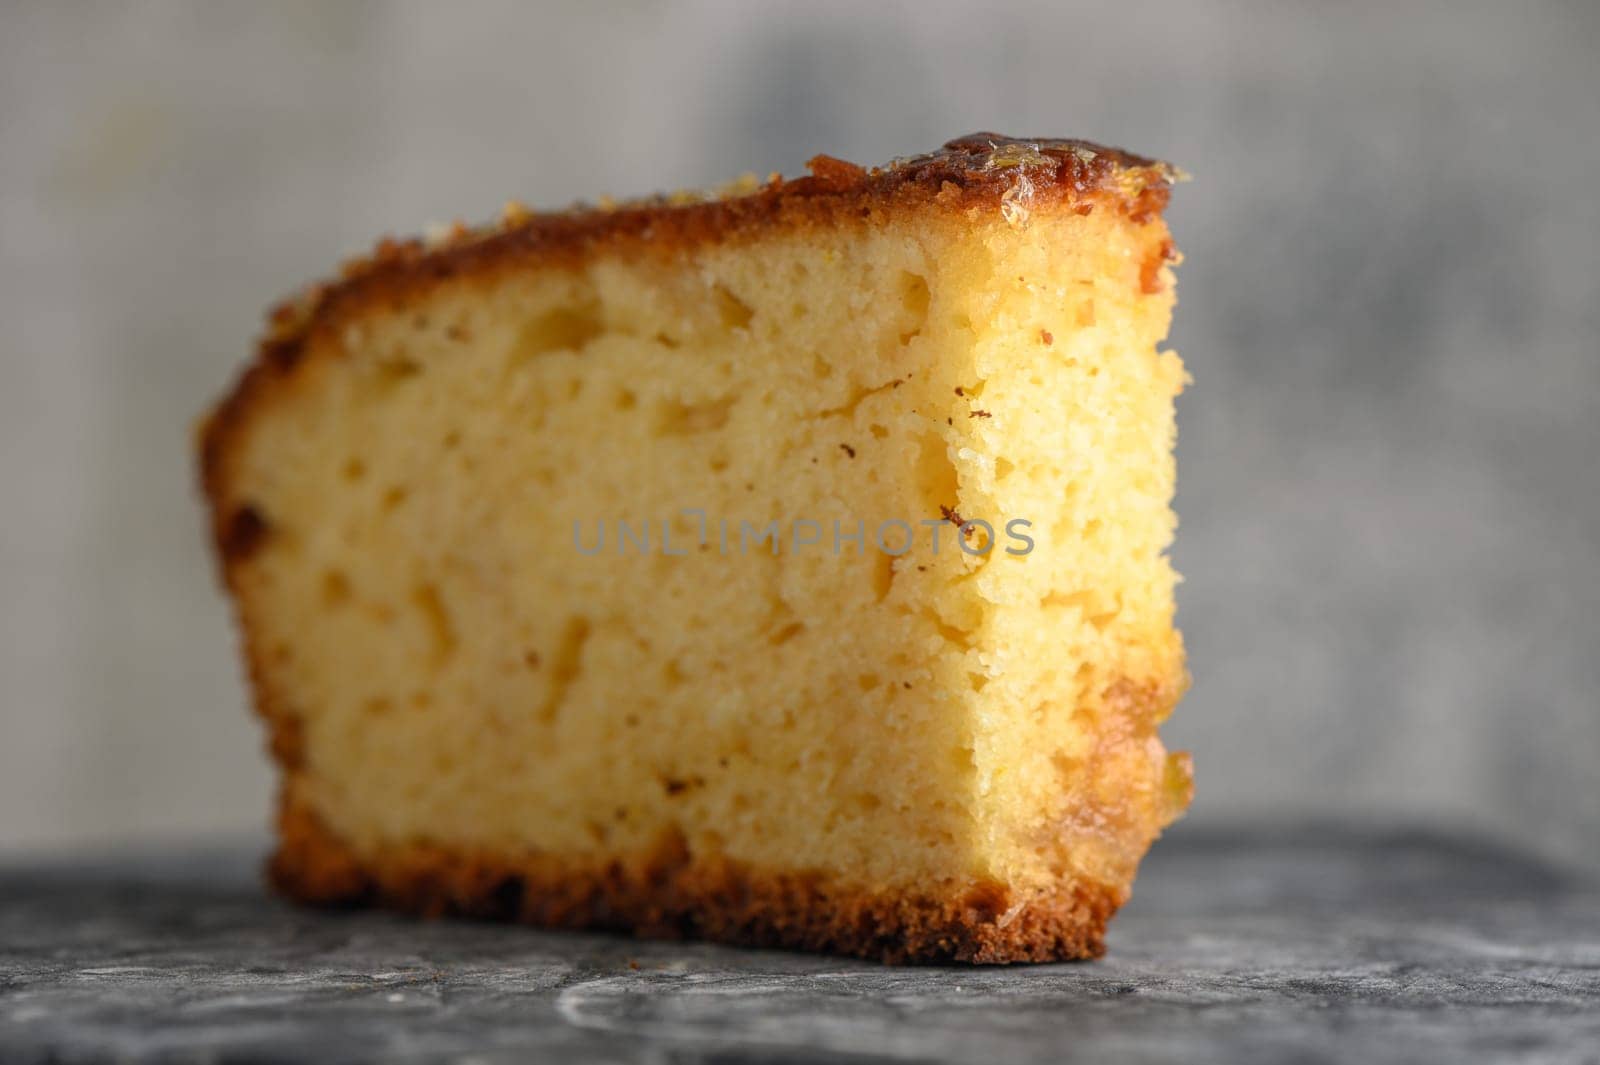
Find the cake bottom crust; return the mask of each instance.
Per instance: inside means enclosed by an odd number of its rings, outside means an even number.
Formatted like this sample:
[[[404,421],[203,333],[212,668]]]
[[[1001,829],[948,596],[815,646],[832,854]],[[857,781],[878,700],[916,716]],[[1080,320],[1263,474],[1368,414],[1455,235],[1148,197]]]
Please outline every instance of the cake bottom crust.
[[[552,928],[626,930],[644,938],[692,938],[745,946],[795,949],[861,957],[888,963],[958,962],[984,964],[1078,960],[1102,956],[1106,924],[1124,899],[1123,893],[1100,883],[1083,883],[1020,899],[999,882],[973,884],[944,896],[861,890],[820,875],[763,870],[725,859],[691,857],[681,838],[665,838],[647,858],[586,867],[539,854],[513,858],[422,843],[385,850],[370,858],[359,857],[308,808],[288,800],[281,809],[279,847],[268,865],[269,880],[279,892],[299,902],[322,905],[375,905],[427,917],[458,916],[511,921]]]

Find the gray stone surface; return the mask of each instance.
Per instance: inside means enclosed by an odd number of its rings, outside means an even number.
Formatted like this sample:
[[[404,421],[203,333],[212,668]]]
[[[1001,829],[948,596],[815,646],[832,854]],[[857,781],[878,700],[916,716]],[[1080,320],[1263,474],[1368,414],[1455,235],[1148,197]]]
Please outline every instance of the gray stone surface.
[[[1114,925],[1110,955],[1100,963],[1003,969],[889,968],[835,959],[465,923],[421,923],[378,913],[316,913],[265,897],[254,876],[255,848],[241,845],[0,866],[0,1057],[8,1061],[529,1060],[712,1062],[885,1059],[1167,1061],[1600,1061],[1600,883],[1467,840],[1436,835],[1282,830],[1176,832],[1148,860],[1136,899]]]

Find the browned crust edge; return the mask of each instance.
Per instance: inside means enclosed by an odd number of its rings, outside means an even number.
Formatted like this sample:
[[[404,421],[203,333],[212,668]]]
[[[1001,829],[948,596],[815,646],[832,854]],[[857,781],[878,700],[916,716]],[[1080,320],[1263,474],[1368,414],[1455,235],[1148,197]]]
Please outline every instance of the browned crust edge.
[[[437,281],[537,259],[572,263],[601,248],[624,246],[632,254],[664,255],[786,228],[876,221],[914,210],[1005,212],[1007,206],[1088,213],[1098,207],[1115,210],[1140,223],[1157,218],[1169,202],[1171,184],[1185,176],[1169,164],[1082,140],[1013,138],[993,133],[976,133],[947,142],[937,151],[869,168],[821,154],[808,161],[809,175],[785,180],[775,173],[765,182],[707,198],[686,194],[555,212],[531,212],[517,203],[508,205],[498,223],[474,229],[458,223],[437,239],[382,240],[370,255],[345,262],[339,278],[311,286],[272,310],[260,357],[293,364],[308,334],[356,304],[394,301]]]
[[[862,889],[813,874],[763,870],[726,859],[691,857],[680,837],[665,837],[653,852],[635,861],[583,866],[540,854],[517,858],[421,844],[388,849],[369,859],[360,858],[308,808],[286,797],[279,814],[279,845],[268,866],[269,880],[279,892],[299,902],[324,906],[375,905],[425,917],[460,916],[516,922],[550,928],[620,930],[655,939],[693,938],[739,946],[792,949],[858,957],[891,964],[953,962],[983,964],[1084,960],[1103,956],[1105,927],[1125,897],[1104,884],[1082,884],[1018,902],[1008,887],[996,882],[975,883],[938,897]]]

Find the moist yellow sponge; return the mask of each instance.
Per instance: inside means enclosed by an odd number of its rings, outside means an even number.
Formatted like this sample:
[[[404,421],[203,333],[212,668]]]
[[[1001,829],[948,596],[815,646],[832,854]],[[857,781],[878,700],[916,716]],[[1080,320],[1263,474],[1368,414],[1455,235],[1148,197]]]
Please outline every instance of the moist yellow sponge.
[[[802,179],[554,215],[511,209],[499,226],[391,245],[281,308],[255,362],[205,426],[201,463],[226,581],[237,605],[253,689],[283,775],[275,882],[291,896],[834,951],[892,960],[1015,961],[1093,956],[1149,842],[1189,801],[1187,758],[1167,755],[1155,732],[1187,682],[1172,603],[1173,400],[1186,378],[1177,355],[1160,350],[1173,305],[1166,165],[1080,142],[974,136],[873,171],[820,156]]]

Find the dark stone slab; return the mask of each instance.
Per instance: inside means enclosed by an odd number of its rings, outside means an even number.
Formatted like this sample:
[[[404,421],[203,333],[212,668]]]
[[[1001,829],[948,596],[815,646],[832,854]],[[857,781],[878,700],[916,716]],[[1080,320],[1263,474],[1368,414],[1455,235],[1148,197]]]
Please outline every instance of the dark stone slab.
[[[1384,834],[1324,829],[1176,833],[1158,846],[1142,873],[1136,898],[1114,925],[1109,956],[1098,963],[1001,969],[891,968],[834,959],[457,922],[418,922],[376,913],[319,913],[293,908],[264,895],[254,876],[255,848],[239,845],[0,866],[0,1059],[7,1061],[473,1061],[577,1060],[675,1062],[862,1060],[1220,1062],[1600,1061],[1600,884],[1470,840],[1429,834]]]

